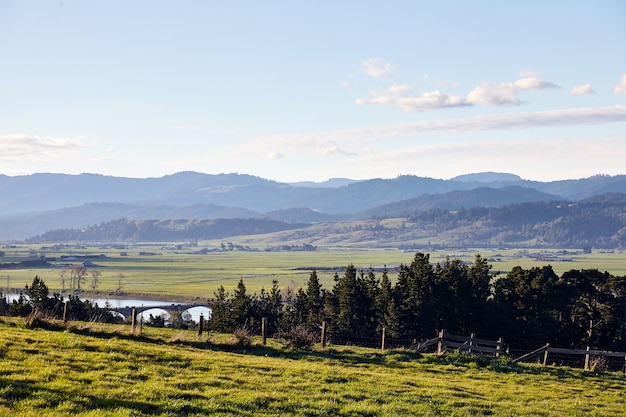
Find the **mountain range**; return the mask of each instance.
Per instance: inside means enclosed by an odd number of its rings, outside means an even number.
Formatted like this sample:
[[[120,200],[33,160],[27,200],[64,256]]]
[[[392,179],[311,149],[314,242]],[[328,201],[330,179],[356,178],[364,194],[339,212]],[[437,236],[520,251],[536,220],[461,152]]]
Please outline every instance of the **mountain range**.
[[[349,179],[333,179],[323,183],[283,183],[243,174],[205,174],[194,172],[182,172],[157,178],[126,178],[89,174],[72,175],[60,174],[37,174],[22,176],[0,176],[0,241],[18,241],[43,235],[47,232],[62,229],[81,229],[119,219],[140,220],[185,219],[191,220],[244,219],[273,222],[269,230],[257,224],[256,230],[279,232],[278,222],[284,224],[284,230],[318,224],[336,224],[377,219],[408,218],[432,212],[447,212],[478,207],[493,209],[529,203],[548,203],[571,204],[605,195],[626,194],[626,175],[610,176],[600,175],[588,178],[543,182],[525,180],[514,174],[487,172],[464,175],[447,180],[405,175],[390,179],[353,180]],[[620,198],[601,198],[595,201],[612,201],[612,211],[619,210]],[[616,243],[620,240],[606,238],[604,242]],[[623,209],[619,217],[625,217]]]

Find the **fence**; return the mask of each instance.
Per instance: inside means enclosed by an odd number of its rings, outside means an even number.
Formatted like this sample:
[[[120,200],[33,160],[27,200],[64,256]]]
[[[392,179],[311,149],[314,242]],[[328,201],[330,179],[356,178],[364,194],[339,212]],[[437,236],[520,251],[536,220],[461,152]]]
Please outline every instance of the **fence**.
[[[593,350],[588,347],[585,349],[573,349],[552,347],[549,343],[547,345],[513,359],[513,362],[534,362],[546,365],[581,367],[586,370],[596,370],[619,371],[626,372],[626,352],[617,352],[611,351]]]
[[[417,350],[423,352],[431,351],[436,347],[435,352],[439,355],[445,354],[450,350],[454,350],[463,353],[480,356],[488,356],[499,357],[503,351],[503,343],[501,337],[496,341],[476,338],[474,332],[468,337],[450,334],[442,330],[437,337],[418,344]]]

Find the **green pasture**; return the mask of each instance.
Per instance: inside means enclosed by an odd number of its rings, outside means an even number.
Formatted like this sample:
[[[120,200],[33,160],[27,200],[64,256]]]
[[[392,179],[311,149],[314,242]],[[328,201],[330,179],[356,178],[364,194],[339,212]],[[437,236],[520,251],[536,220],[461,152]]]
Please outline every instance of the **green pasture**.
[[[546,259],[541,261],[528,257],[540,250],[532,249],[523,250],[517,249],[498,250],[494,249],[432,250],[425,248],[410,251],[374,249],[370,250],[323,250],[311,252],[248,252],[244,251],[212,252],[205,254],[192,254],[193,248],[172,249],[172,244],[143,244],[121,249],[93,247],[53,249],[39,246],[22,246],[2,249],[6,255],[0,260],[4,263],[36,259],[31,256],[44,256],[48,259],[54,259],[52,268],[12,269],[0,269],[0,288],[19,289],[30,283],[37,274],[52,291],[59,291],[61,287],[60,272],[70,264],[80,264],[84,259],[61,261],[61,256],[107,255],[105,257],[89,260],[98,266],[88,268],[101,270],[100,282],[96,290],[103,294],[114,293],[121,283],[123,294],[138,294],[167,299],[209,299],[221,284],[231,292],[242,277],[250,293],[270,288],[273,280],[277,280],[280,287],[296,289],[304,285],[308,279],[311,268],[317,268],[320,280],[324,287],[332,288],[335,271],[353,263],[358,269],[381,268],[385,265],[390,269],[403,263],[410,264],[416,251],[429,252],[432,262],[442,262],[448,257],[472,262],[476,253],[491,260],[492,270],[505,274],[517,265],[526,269],[550,264],[559,275],[570,269],[599,269],[619,276],[626,275],[626,255],[622,253],[602,253],[595,251],[589,255],[571,249],[565,256],[557,250],[541,250]],[[88,273],[83,286],[84,291],[91,291],[90,284],[91,277]],[[395,279],[395,272],[390,272],[390,279]]]
[[[41,322],[29,327],[24,320],[2,318],[0,324],[0,415],[19,417],[24,416],[273,416],[549,416],[623,416],[626,409],[624,394],[626,379],[623,374],[597,373],[575,369],[513,364],[505,359],[491,361],[454,355],[439,357],[402,350],[382,351],[362,348],[330,346],[323,350],[318,346],[311,352],[288,351],[272,339],[264,347],[257,338],[248,346],[236,346],[229,335],[205,335],[199,340],[196,332],[165,329],[145,328],[142,335],[132,335],[129,326],[74,323],[67,328],[56,322]]]

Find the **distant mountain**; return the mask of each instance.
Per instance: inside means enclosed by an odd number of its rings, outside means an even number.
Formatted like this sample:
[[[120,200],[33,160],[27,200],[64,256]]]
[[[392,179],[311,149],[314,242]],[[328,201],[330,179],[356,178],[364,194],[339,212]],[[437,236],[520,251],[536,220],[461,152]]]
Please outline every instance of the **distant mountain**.
[[[335,188],[351,184],[356,182],[360,182],[362,180],[356,180],[344,178],[333,178],[323,182],[301,181],[302,182],[288,183],[295,187],[323,188]]]
[[[259,247],[275,246],[287,242],[318,247],[345,247],[362,248],[385,247],[408,248],[436,246],[474,248],[483,246],[494,247],[601,248],[626,248],[626,194],[613,193],[578,201],[527,202],[495,207],[477,207],[449,210],[440,208],[416,213],[408,217],[308,224],[293,224],[263,219],[177,220],[118,220],[81,229],[59,229],[30,239],[29,243],[44,243],[70,241],[150,241],[213,240],[226,239],[236,245]]]
[[[486,172],[479,173],[467,174],[454,177],[451,179],[455,181],[466,182],[488,183],[503,182],[515,182],[522,181],[522,178],[517,175],[508,173]]]
[[[510,186],[501,188],[494,188],[484,187],[463,191],[453,191],[441,194],[429,194],[409,199],[383,205],[370,209],[358,214],[355,218],[363,219],[377,217],[383,218],[396,217],[405,217],[429,210],[438,209],[453,210],[462,208],[481,207],[498,207],[517,203],[543,201],[552,201],[561,200],[560,196],[544,193],[528,188],[517,186]]]
[[[116,203],[91,203],[80,206],[34,213],[30,213],[18,215],[0,216],[0,239],[9,240],[22,240],[51,230],[69,228],[83,228],[87,226],[122,218],[136,220],[163,219],[210,219],[255,218],[260,217],[259,213],[241,208],[225,207],[214,205],[199,205],[182,207],[162,206],[145,206]]]
[[[121,219],[80,229],[60,229],[47,232],[29,239],[30,242],[41,243],[48,243],[69,241],[126,242],[147,241],[164,242],[168,241],[220,239],[241,235],[249,235],[269,233],[305,227],[303,224],[290,224],[263,219],[228,219],[206,220],[186,220],[182,219],[168,220],[127,220]]]
[[[124,178],[90,174],[71,175],[55,174],[38,174],[12,177],[0,174],[0,240],[19,240],[51,230],[63,228],[81,228],[121,218],[132,220],[167,219],[211,219],[252,218],[273,220],[288,223],[307,223],[334,222],[348,218],[361,219],[395,216],[401,217],[432,209],[451,209],[478,207],[495,207],[515,203],[558,200],[575,201],[607,193],[626,193],[626,176],[596,176],[582,179],[545,182],[522,180],[517,175],[491,172],[470,174],[446,180],[405,175],[390,179],[374,179],[359,181],[344,179],[335,179],[313,186],[309,183],[286,184],[244,174],[224,174],[212,175],[193,172],[181,172],[158,178]]]

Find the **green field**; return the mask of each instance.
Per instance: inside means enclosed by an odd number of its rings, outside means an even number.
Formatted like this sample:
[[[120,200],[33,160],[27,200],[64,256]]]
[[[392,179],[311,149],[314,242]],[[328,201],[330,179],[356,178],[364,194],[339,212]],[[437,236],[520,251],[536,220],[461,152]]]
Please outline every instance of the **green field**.
[[[624,394],[626,378],[623,374],[605,374],[573,369],[513,364],[505,360],[491,362],[452,355],[440,358],[402,350],[390,351],[333,346],[308,352],[289,351],[273,340],[263,347],[256,338],[249,347],[234,346],[227,335],[212,335],[199,341],[196,332],[165,329],[145,328],[142,336],[131,334],[128,326],[76,323],[67,329],[54,322],[45,322],[48,329],[26,327],[24,319],[4,319],[0,320],[0,415],[15,416],[362,416],[623,416],[626,409]]]
[[[56,258],[53,268],[33,269],[0,269],[0,288],[24,288],[37,275],[42,278],[52,291],[59,291],[61,287],[60,272],[65,264],[79,264],[81,260],[59,261],[60,256],[72,255],[77,256],[106,254],[106,258],[90,259],[102,273],[98,291],[105,293],[115,292],[121,277],[122,291],[127,294],[139,294],[168,299],[204,299],[212,297],[214,291],[221,285],[231,291],[242,277],[250,292],[258,292],[263,287],[269,289],[276,278],[281,288],[289,287],[298,288],[306,283],[312,267],[318,268],[319,279],[326,288],[332,288],[334,272],[325,268],[342,268],[351,263],[359,269],[386,265],[391,268],[402,263],[410,264],[415,252],[396,250],[329,250],[310,252],[250,252],[238,251],[192,254],[192,248],[173,249],[159,245],[146,244],[129,247],[123,250],[104,247],[66,248],[54,250],[37,246],[24,246],[2,249],[6,255],[0,260],[5,263],[30,259],[29,254],[44,255],[48,258]],[[487,258],[492,258],[493,271],[509,272],[514,266],[521,266],[525,269],[550,264],[559,275],[570,269],[597,269],[621,276],[626,275],[626,255],[622,253],[598,253],[584,254],[580,251],[569,251],[567,255],[552,256],[557,250],[546,251],[546,260],[538,261],[527,256],[536,250],[509,249],[505,250],[476,249],[456,250],[429,250],[425,248],[419,250],[430,254],[432,263],[442,261],[448,256],[471,262],[477,252]],[[84,290],[90,290],[88,275]],[[139,255],[148,251],[154,255]],[[119,256],[123,251],[128,256]],[[389,278],[394,279],[395,275],[391,273]]]

